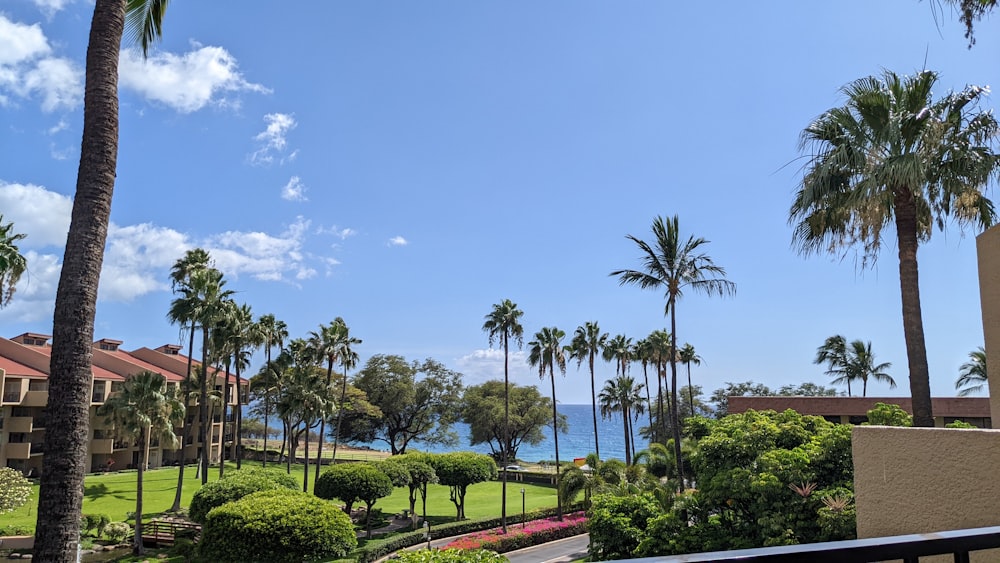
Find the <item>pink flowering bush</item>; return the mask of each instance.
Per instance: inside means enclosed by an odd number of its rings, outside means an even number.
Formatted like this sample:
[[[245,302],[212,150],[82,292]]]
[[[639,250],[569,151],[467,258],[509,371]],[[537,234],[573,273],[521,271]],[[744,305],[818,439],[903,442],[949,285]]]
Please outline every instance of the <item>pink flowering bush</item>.
[[[501,553],[516,550],[576,535],[586,533],[586,517],[584,511],[566,515],[561,523],[555,518],[537,520],[528,522],[524,528],[517,524],[508,525],[508,533],[503,535],[501,527],[471,534],[458,539],[446,545],[445,548],[466,549],[485,549]]]

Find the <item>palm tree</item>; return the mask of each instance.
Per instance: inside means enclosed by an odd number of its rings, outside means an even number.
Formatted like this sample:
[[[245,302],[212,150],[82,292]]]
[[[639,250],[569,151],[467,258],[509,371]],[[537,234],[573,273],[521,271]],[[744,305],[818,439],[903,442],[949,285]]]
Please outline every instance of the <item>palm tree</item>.
[[[642,394],[643,384],[637,384],[631,376],[621,374],[612,379],[607,381],[599,396],[601,413],[604,418],[610,418],[612,413],[621,413],[623,421],[625,444],[625,465],[631,465],[635,449],[634,444],[634,434],[631,422],[632,411],[638,412],[642,410]]]
[[[249,365],[253,350],[261,339],[258,326],[254,321],[250,306],[246,304],[238,305],[230,301],[231,305],[221,325],[221,336],[217,339],[220,347],[228,351],[226,355],[225,384],[226,395],[223,407],[223,428],[228,424],[226,411],[232,388],[236,402],[233,428],[234,426],[231,453],[236,460],[237,470],[241,468],[242,395],[241,390],[241,374]],[[234,367],[235,385],[230,386],[230,366]],[[223,473],[224,456],[220,456],[220,479]]]
[[[287,325],[283,321],[277,320],[273,314],[261,315],[258,321],[259,335],[266,352],[266,360],[264,376],[265,391],[264,396],[264,429],[265,427],[263,450],[264,454],[262,464],[265,468],[268,454],[267,442],[270,400],[271,396],[270,389],[270,376],[273,371],[270,367],[271,361],[271,350],[273,346],[282,347],[284,339],[288,337]]]
[[[730,295],[735,293],[735,284],[725,278],[725,270],[715,264],[711,257],[703,253],[701,247],[709,243],[704,238],[691,236],[684,241],[679,228],[679,218],[675,215],[671,219],[655,218],[651,227],[655,240],[653,245],[631,235],[627,235],[641,250],[642,270],[623,269],[611,272],[611,276],[617,276],[621,285],[636,285],[643,289],[662,289],[666,295],[665,315],[669,314],[671,322],[671,342],[669,358],[671,368],[672,418],[673,433],[680,487],[684,484],[683,464],[680,443],[680,428],[678,415],[677,378],[677,352],[676,303],[686,288],[712,295]]]
[[[560,471],[558,436],[558,418],[555,387],[554,370],[557,366],[563,375],[566,369],[566,356],[560,340],[565,337],[565,332],[555,327],[545,327],[535,334],[535,340],[529,343],[529,365],[538,366],[540,378],[544,379],[548,368],[552,391],[553,421],[553,435],[555,450],[556,478],[556,488],[559,489]],[[563,520],[562,505],[557,496],[557,515],[559,520]]]
[[[846,371],[845,367],[847,363],[847,343],[845,337],[841,335],[834,335],[827,338],[821,346],[817,348],[817,352],[814,361],[815,364],[821,364],[825,363],[829,366],[826,375],[835,377],[831,383],[835,385],[846,383],[849,398],[851,395],[851,375]]]
[[[577,327],[570,345],[567,349],[571,358],[576,359],[578,368],[585,359],[588,363],[591,387],[593,424],[595,444],[595,453],[599,461],[600,457],[597,416],[597,403],[594,370],[594,363],[596,356],[604,350],[608,340],[608,334],[601,332],[597,322],[588,321],[584,325]]]
[[[20,252],[16,243],[25,238],[25,234],[13,232],[14,222],[3,224],[3,215],[0,213],[0,308],[9,304],[16,289],[16,285],[25,271],[27,266],[26,260]]]
[[[344,321],[341,317],[337,317],[328,325],[321,325],[318,332],[310,332],[308,343],[311,353],[319,360],[327,360],[326,384],[328,388],[332,383],[333,368],[338,359],[343,346],[343,340],[347,337],[348,331]],[[320,439],[317,449],[316,463],[317,469],[314,475],[314,490],[319,476],[322,463],[322,446],[325,433],[325,417],[320,422]]]
[[[507,467],[510,461],[506,456],[510,443],[509,414],[509,340],[514,338],[519,348],[523,346],[523,328],[519,320],[523,316],[523,312],[510,299],[506,299],[500,303],[493,306],[493,310],[485,317],[482,330],[487,333],[490,347],[492,347],[494,340],[498,339],[504,348],[504,454],[502,474],[502,481],[501,522],[503,533],[507,533],[506,509],[507,493]]]
[[[178,447],[178,440],[172,429],[183,420],[185,410],[183,402],[167,389],[165,376],[149,371],[144,371],[127,377],[119,394],[111,396],[99,409],[99,414],[106,416],[106,423],[112,426],[116,435],[120,438],[134,439],[139,451],[137,478],[134,543],[133,552],[137,555],[143,554],[142,528],[143,500],[143,478],[146,467],[151,436],[155,435],[160,439],[161,447],[168,448]]]
[[[988,383],[987,370],[986,353],[984,347],[980,346],[978,349],[969,353],[969,357],[970,361],[965,363],[960,366],[960,375],[955,384],[956,389],[961,389],[958,394],[961,398],[974,393],[981,392]]]
[[[190,323],[187,329],[189,340],[186,375],[182,384],[182,395],[187,402],[192,387],[193,347],[196,328],[198,305],[197,296],[191,285],[191,280],[194,273],[211,267],[211,259],[208,252],[200,248],[187,251],[172,267],[170,277],[173,291],[182,295],[173,300],[167,316],[171,324],[180,324],[182,335],[185,328],[185,323]],[[185,463],[185,451],[188,439],[191,433],[192,417],[185,417],[182,430],[177,487],[171,511],[177,512],[181,509]],[[191,403],[185,402],[186,408]]]
[[[34,548],[35,558],[44,561],[75,561],[79,536],[85,461],[88,450],[88,433],[79,430],[89,428],[92,369],[91,361],[97,293],[107,235],[116,170],[118,138],[118,62],[127,16],[130,37],[137,39],[145,55],[153,40],[160,36],[162,19],[168,0],[96,0],[85,63],[84,120],[77,183],[53,314],[53,342],[50,363],[46,448],[61,455],[43,457]]]
[[[339,397],[336,405],[337,415],[333,448],[333,461],[336,457],[341,433],[341,426],[347,398],[348,370],[353,369],[359,361],[359,357],[353,346],[362,344],[362,340],[358,338],[350,336],[350,331],[346,323],[343,327],[343,333],[340,340],[338,355],[340,360],[343,373]]]
[[[665,330],[655,330],[646,338],[647,344],[647,353],[649,357],[649,361],[655,367],[657,374],[658,391],[657,412],[655,431],[651,431],[651,436],[666,443],[667,437],[663,434],[671,425],[667,421],[672,419],[670,415],[671,405],[667,396],[670,388],[666,381],[666,367],[669,362],[671,340],[670,333]],[[666,412],[665,414],[663,402],[667,399]],[[663,387],[666,383],[667,388],[665,393]]]
[[[689,404],[691,416],[695,416],[695,410],[693,396],[693,388],[691,378],[691,365],[701,365],[702,358],[696,352],[693,346],[686,342],[683,347],[678,352],[679,360],[686,365],[688,378]]]
[[[841,89],[847,104],[826,111],[803,131],[800,142],[809,160],[788,216],[795,225],[794,240],[804,254],[816,252],[838,253],[857,244],[863,256],[862,267],[873,262],[883,244],[883,231],[893,225],[898,249],[903,328],[907,353],[914,426],[934,427],[928,369],[920,302],[917,254],[918,243],[929,239],[935,223],[940,229],[951,216],[961,225],[990,226],[995,216],[993,205],[982,193],[1000,161],[991,148],[1000,128],[990,111],[979,111],[979,104],[987,90],[973,85],[934,101],[932,90],[939,75],[926,69],[913,76],[900,76],[890,71],[857,80]]]
[[[646,394],[646,401],[647,411],[649,418],[649,435],[654,442],[658,437],[653,422],[653,405],[650,394],[650,388],[648,380],[648,367],[651,360],[651,347],[648,339],[638,339],[633,346],[633,357],[640,362],[643,370],[644,383],[644,387]]]
[[[870,341],[866,343],[860,340],[854,340],[849,345],[846,369],[850,375],[850,379],[860,379],[863,383],[863,397],[866,396],[867,385],[869,378],[889,384],[891,389],[897,387],[894,379],[885,372],[893,365],[888,362],[876,364]]]

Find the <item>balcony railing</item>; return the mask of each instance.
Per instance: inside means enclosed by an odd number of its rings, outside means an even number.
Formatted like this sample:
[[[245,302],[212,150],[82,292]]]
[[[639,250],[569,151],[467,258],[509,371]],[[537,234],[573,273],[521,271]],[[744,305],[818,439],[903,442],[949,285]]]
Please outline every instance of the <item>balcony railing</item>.
[[[94,392],[92,395],[92,403],[103,403],[105,399],[104,393],[102,392]]]
[[[3,394],[3,402],[19,402],[21,398],[20,391],[20,390],[7,392]]]
[[[806,561],[810,563],[862,563],[887,560],[902,560],[906,563],[917,563],[921,557],[952,554],[956,563],[966,563],[970,561],[969,552],[1000,548],[1000,526],[928,533],[776,547],[701,553],[673,556],[634,559],[628,560],[634,563],[696,563],[719,562],[762,563],[788,563]]]

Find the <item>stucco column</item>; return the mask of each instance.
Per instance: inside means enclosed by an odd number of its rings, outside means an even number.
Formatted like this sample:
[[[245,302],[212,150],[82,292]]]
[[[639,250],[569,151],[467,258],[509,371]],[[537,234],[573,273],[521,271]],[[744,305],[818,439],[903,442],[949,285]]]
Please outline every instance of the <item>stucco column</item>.
[[[996,225],[981,234],[976,238],[978,261],[979,279],[985,348],[987,360],[987,371],[1000,372],[1000,225]],[[990,406],[993,428],[1000,428],[1000,385],[988,385],[990,398]]]

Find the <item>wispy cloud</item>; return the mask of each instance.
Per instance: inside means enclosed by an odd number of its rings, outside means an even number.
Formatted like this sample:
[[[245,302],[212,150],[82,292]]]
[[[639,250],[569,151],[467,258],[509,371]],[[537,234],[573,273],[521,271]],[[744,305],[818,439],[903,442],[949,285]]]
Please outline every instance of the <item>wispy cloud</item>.
[[[297,149],[291,152],[287,157],[283,157],[287,147],[287,134],[298,125],[292,114],[274,113],[264,115],[264,120],[267,124],[265,130],[255,136],[254,140],[258,142],[258,148],[247,158],[252,165],[268,165],[273,163],[277,160],[279,164],[283,164],[286,160],[294,160],[298,153]]]
[[[398,235],[389,239],[388,246],[405,246],[410,243],[403,237]]]
[[[303,184],[298,176],[292,176],[288,182],[282,189],[281,198],[289,201],[302,202],[307,201],[308,198],[305,195],[306,186]]]
[[[226,94],[236,94],[247,91],[269,94],[270,90],[261,85],[248,82],[239,71],[237,60],[224,48],[193,43],[193,50],[183,54],[163,53],[152,55],[146,60],[138,50],[128,49],[121,51],[119,69],[122,87],[132,90],[149,100],[163,104],[181,113],[195,112],[210,104],[219,107],[239,107],[238,99],[229,98]]]
[[[50,19],[59,11],[65,8],[69,4],[74,0],[32,0],[33,3]]]
[[[12,21],[0,12],[0,105],[11,105],[13,96],[24,99],[40,99],[43,112],[74,109],[81,103],[83,91],[83,73],[78,66],[68,59],[53,56],[48,40],[38,24],[29,25]]]

